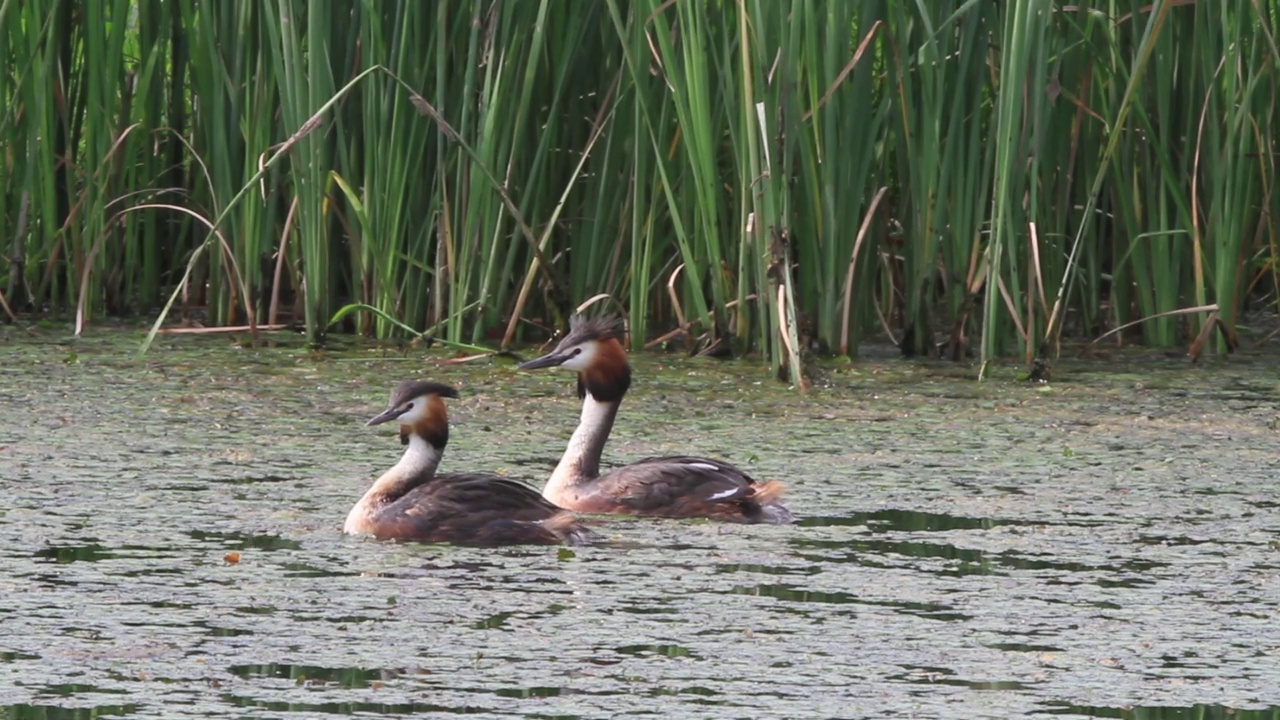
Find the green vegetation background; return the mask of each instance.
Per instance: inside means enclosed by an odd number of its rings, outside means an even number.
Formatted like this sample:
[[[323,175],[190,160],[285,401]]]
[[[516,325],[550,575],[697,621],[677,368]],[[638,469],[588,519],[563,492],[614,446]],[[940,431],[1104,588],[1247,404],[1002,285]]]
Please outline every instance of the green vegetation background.
[[[0,0],[0,287],[7,314],[50,313],[81,324],[109,315],[204,314],[209,324],[299,323],[315,342],[336,329],[386,337],[422,329],[457,342],[509,343],[532,326],[547,329],[589,298],[628,314],[636,343],[683,329],[689,342],[705,333],[781,365],[804,346],[855,355],[859,339],[889,332],[907,353],[1031,357],[1063,332],[1090,338],[1145,317],[1127,336],[1160,346],[1189,342],[1216,319],[1232,333],[1249,306],[1275,308],[1277,286],[1275,151],[1278,2],[967,0],[524,0],[520,1]]]

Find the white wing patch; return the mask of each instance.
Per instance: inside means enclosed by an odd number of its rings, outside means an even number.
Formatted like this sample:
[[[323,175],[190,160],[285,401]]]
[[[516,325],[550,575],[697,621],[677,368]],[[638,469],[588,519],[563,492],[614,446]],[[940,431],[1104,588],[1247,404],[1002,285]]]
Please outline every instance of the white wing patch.
[[[738,492],[738,488],[733,488],[714,494],[708,497],[708,500],[713,501],[723,499],[730,497]]]
[[[720,467],[716,465],[705,463],[694,462],[692,463],[684,463],[683,466],[685,467],[713,471],[719,471]]]

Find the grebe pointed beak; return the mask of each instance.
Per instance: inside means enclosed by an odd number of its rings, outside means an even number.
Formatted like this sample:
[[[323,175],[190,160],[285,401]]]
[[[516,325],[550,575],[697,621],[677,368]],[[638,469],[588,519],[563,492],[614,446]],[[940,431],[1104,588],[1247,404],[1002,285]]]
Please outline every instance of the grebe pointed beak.
[[[535,359],[524,362],[517,366],[517,370],[527,370],[559,366],[573,357],[572,353],[553,351],[552,352]]]
[[[402,407],[390,407],[367,421],[366,426],[371,426],[385,423],[396,419],[404,413]]]

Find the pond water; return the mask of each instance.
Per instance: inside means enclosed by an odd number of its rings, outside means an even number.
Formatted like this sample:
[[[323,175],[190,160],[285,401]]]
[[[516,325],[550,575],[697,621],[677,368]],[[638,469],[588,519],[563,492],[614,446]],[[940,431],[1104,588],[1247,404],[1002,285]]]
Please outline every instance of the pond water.
[[[137,332],[100,330],[77,342],[56,331],[0,327],[0,718],[176,717],[308,718],[350,714],[552,718],[1078,718],[1280,718],[1280,385],[1274,356],[1247,353],[1194,365],[1158,352],[1059,364],[1047,386],[1018,382],[1013,364],[979,385],[970,366],[883,359],[829,366],[811,394],[801,398],[753,364],[637,353],[635,382],[606,453],[606,466],[660,453],[695,452],[736,462],[758,477],[785,480],[800,524],[783,527],[592,517],[603,545],[477,549],[375,542],[341,535],[346,510],[401,450],[393,429],[363,427],[401,378],[428,378],[460,386],[444,470],[487,470],[542,482],[578,418],[571,374],[553,371],[517,372],[506,359],[448,366],[443,352],[353,346],[312,354],[288,336],[278,347],[248,348],[225,336],[167,338],[139,360]]]

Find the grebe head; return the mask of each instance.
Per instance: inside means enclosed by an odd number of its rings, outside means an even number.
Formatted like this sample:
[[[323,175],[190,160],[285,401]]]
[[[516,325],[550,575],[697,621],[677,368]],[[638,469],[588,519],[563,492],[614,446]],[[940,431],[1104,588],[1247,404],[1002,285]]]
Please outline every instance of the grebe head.
[[[366,424],[372,426],[395,420],[399,422],[402,443],[408,443],[410,434],[418,435],[440,450],[446,446],[448,438],[448,420],[443,398],[458,398],[459,394],[453,387],[436,382],[407,380],[398,384],[391,394],[388,408],[369,420]]]
[[[579,315],[570,317],[570,330],[552,351],[540,357],[520,364],[517,368],[523,370],[550,367],[562,367],[579,373],[579,397],[588,391],[598,401],[619,401],[629,387],[630,379],[630,366],[620,340],[625,332],[621,318],[609,317],[589,319]]]

